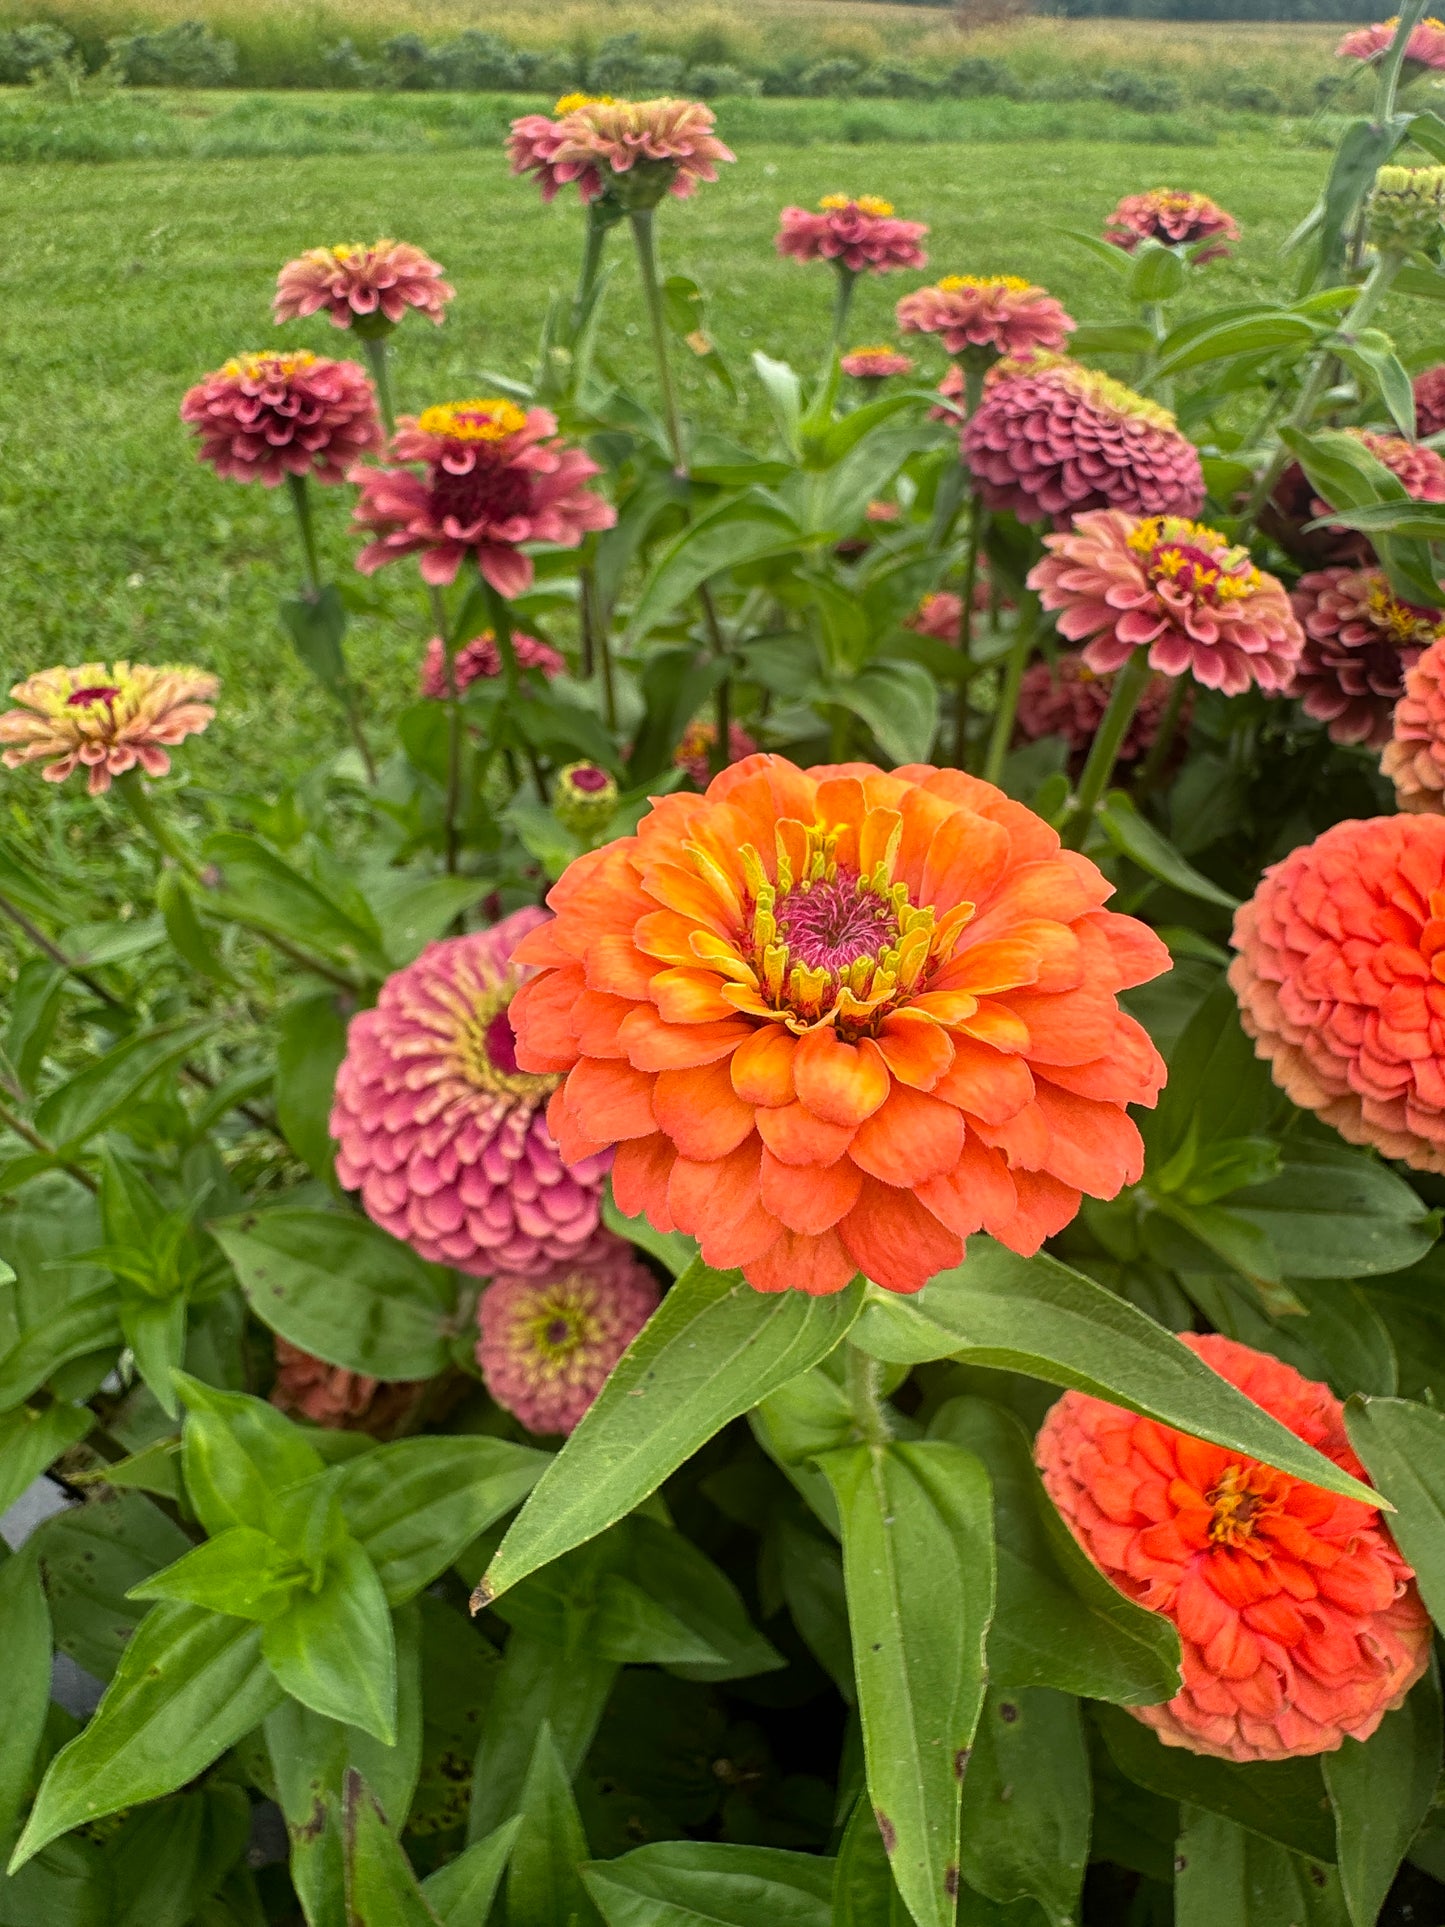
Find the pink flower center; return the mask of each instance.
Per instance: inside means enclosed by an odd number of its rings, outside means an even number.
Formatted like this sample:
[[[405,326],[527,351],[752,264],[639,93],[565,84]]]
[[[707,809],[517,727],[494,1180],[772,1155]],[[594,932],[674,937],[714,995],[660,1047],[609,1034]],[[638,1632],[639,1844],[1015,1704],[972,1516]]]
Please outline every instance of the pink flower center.
[[[898,941],[898,917],[892,906],[869,890],[859,891],[857,873],[840,868],[834,878],[802,887],[781,898],[776,907],[778,934],[796,961],[808,968],[824,970],[834,977],[861,959],[876,961],[882,951]]]
[[[463,530],[506,522],[531,510],[532,490],[530,474],[496,458],[488,444],[455,444],[455,448],[473,458],[464,472],[458,473],[438,462],[432,467],[430,511],[438,523],[451,519]]]
[[[568,1321],[560,1316],[550,1320],[545,1329],[545,1340],[551,1347],[561,1347],[571,1335],[571,1328]]]
[[[66,707],[80,708],[102,703],[113,703],[119,696],[121,692],[117,686],[102,685],[79,688],[72,692],[66,700]]]
[[[516,1056],[516,1037],[507,1009],[502,1007],[493,1015],[484,1032],[484,1047],[488,1058],[497,1069],[508,1075],[515,1074],[519,1068]]]
[[[599,793],[607,788],[610,780],[606,772],[595,766],[585,765],[573,769],[569,779],[573,787],[587,794]]]

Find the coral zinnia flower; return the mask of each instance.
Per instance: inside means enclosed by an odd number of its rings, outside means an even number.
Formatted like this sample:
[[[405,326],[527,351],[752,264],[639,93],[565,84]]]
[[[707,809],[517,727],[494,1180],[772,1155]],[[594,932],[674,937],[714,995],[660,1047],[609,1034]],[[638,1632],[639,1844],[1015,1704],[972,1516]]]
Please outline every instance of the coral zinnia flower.
[[[1191,245],[1218,235],[1217,243],[1199,252],[1195,259],[1201,263],[1229,254],[1229,244],[1241,238],[1236,219],[1201,192],[1160,188],[1122,198],[1107,221],[1103,238],[1132,254],[1145,238],[1165,245]]]
[[[1047,609],[1060,611],[1057,628],[1071,641],[1089,640],[1082,658],[1093,671],[1115,671],[1136,648],[1148,648],[1150,666],[1171,677],[1189,671],[1200,684],[1234,695],[1255,683],[1268,690],[1286,685],[1304,641],[1283,585],[1254,566],[1246,549],[1231,547],[1225,537],[1209,527],[1172,516],[1134,517],[1109,509],[1076,516],[1072,532],[1044,537],[1049,553],[1030,573],[1028,581]]]
[[[1407,42],[1404,69],[1409,77],[1429,69],[1445,69],[1445,22],[1433,17],[1426,17],[1413,28]],[[1336,57],[1347,57],[1367,62],[1379,59],[1389,48],[1399,24],[1399,15],[1386,21],[1353,30],[1343,37],[1335,49]]]
[[[492,398],[429,407],[419,418],[402,417],[392,447],[399,460],[424,464],[424,477],[401,468],[356,471],[362,493],[353,515],[356,526],[377,532],[356,560],[365,574],[418,551],[423,579],[434,586],[451,583],[468,554],[497,593],[511,598],[531,587],[534,565],[518,546],[532,540],[576,548],[588,531],[611,527],[616,519],[614,508],[584,487],[599,468],[583,451],[560,440],[554,415],[543,409],[524,411],[509,401]]]
[[[915,365],[912,358],[887,344],[877,344],[856,348],[843,355],[840,360],[841,371],[852,378],[867,382],[879,381],[894,376],[905,376],[911,373]]]
[[[533,1276],[573,1257],[597,1229],[607,1155],[560,1156],[542,1109],[559,1079],[519,1068],[509,1007],[518,985],[531,974],[513,955],[517,939],[547,918],[535,907],[516,912],[489,930],[434,943],[383,985],[376,1007],[352,1018],[328,1128],[340,1147],[335,1168],[343,1188],[359,1191],[368,1216],[425,1258],[482,1277],[498,1269]]]
[[[953,645],[958,643],[962,604],[960,596],[950,591],[937,591],[925,595],[917,608],[904,622],[904,626],[915,633]],[[977,560],[972,601],[974,614],[986,614],[990,606],[992,594],[986,557],[980,555]],[[999,605],[1003,608],[1012,608],[1012,603],[1006,597]]]
[[[578,1159],[618,1145],[612,1185],[621,1211],[697,1235],[706,1263],[741,1270],[756,1289],[835,1293],[860,1269],[883,1288],[910,1293],[962,1257],[966,1235],[981,1228],[1028,1253],[1075,1215],[1082,1191],[1109,1197],[1141,1171],[1141,1142],[1124,1106],[1154,1101],[1164,1070],[1144,1030],[1119,1008],[1116,993],[1167,968],[1165,948],[1143,924],[1101,909],[1111,885],[1032,812],[970,775],[916,764],[887,774],[860,763],[802,771],[781,757],[760,754],[720,774],[704,794],[661,797],[633,835],[574,861],[549,896],[558,916],[525,937],[517,954],[542,968],[514,1003],[519,1063],[567,1076],[548,1113],[564,1155]]]
[[[1063,653],[1053,664],[1040,659],[1029,666],[1021,680],[1016,723],[1023,738],[1030,741],[1053,735],[1062,736],[1075,760],[1086,755],[1105,713],[1113,688],[1113,675],[1096,673],[1081,653]],[[1125,764],[1145,754],[1153,743],[1174,686],[1174,678],[1158,674],[1150,678],[1118,750],[1118,760]],[[1188,697],[1180,721],[1187,724]]]
[[[1404,693],[1394,712],[1392,740],[1385,746],[1380,769],[1395,784],[1397,804],[1403,811],[1445,813],[1445,636],[1430,645],[1406,674]]]
[[[1416,411],[1416,432],[1421,437],[1432,437],[1445,428],[1445,364],[1440,364],[1423,371],[1414,378],[1413,387]]]
[[[351,1430],[381,1435],[411,1410],[426,1381],[385,1382],[326,1363],[276,1334],[274,1344],[277,1373],[269,1401],[280,1410],[304,1418],[325,1429]]]
[[[1016,373],[1000,363],[978,409],[962,430],[962,449],[989,508],[1011,510],[1023,521],[1034,522],[1050,516],[1059,528],[1084,511],[1108,507],[1138,514],[1193,516],[1203,504],[1205,489],[1198,451],[1178,430],[1173,415],[1106,375],[1066,361],[1022,366]]]
[[[1334,568],[1302,575],[1290,599],[1304,632],[1304,644],[1288,693],[1301,698],[1305,714],[1327,723],[1331,739],[1341,744],[1364,743],[1378,750],[1390,740],[1392,714],[1405,686],[1405,673],[1445,626],[1445,613],[1406,603],[1395,596],[1386,577],[1377,569]]]
[[[626,206],[653,207],[665,192],[682,199],[693,194],[699,181],[714,182],[718,163],[736,158],[714,133],[715,114],[704,103],[667,98],[636,102],[601,99],[582,101],[560,117],[556,146],[544,153],[550,142],[544,138],[535,150],[542,165],[531,159],[519,164],[522,149],[513,142],[513,170],[519,172],[530,166],[541,174],[557,183],[579,178],[584,200],[607,190]],[[589,170],[598,185],[590,192]]]
[[[21,706],[0,716],[0,743],[6,744],[2,759],[8,769],[44,760],[43,777],[50,782],[63,782],[78,766],[88,769],[89,795],[107,792],[112,780],[138,766],[150,777],[164,777],[171,765],[165,750],[206,729],[214,715],[213,699],[219,689],[218,678],[192,666],[155,667],[118,660],[112,665],[96,662],[44,670],[12,686],[9,694]]]
[[[575,181],[584,204],[600,198],[605,188],[596,164],[556,163],[556,154],[564,138],[563,120],[535,113],[513,120],[506,145],[513,175],[535,174],[544,202],[551,203],[561,187]],[[612,96],[566,95],[555,104],[554,115],[561,117],[589,104],[612,104]]]
[[[882,273],[903,268],[916,269],[926,265],[927,256],[919,243],[928,232],[927,224],[896,218],[892,204],[878,197],[833,194],[823,197],[816,212],[792,205],[782,209],[775,244],[779,254],[803,261],[828,260],[850,273]]]
[[[1416,1168],[1445,1174],[1445,1051],[1441,1044],[1445,999],[1445,817],[1408,814],[1337,824],[1266,871],[1252,899],[1235,914],[1230,981],[1238,997],[1242,1022],[1277,1083],[1297,1105],[1317,1113],[1351,1143],[1369,1145]]]
[[[458,695],[479,678],[499,678],[503,672],[500,650],[492,630],[486,630],[457,651],[451,668]],[[549,682],[564,671],[566,664],[561,654],[549,645],[523,631],[513,631],[512,640],[519,668],[523,671],[536,668]],[[441,637],[435,635],[429,641],[421,673],[421,692],[424,697],[440,700],[446,699],[449,693],[444,644]]]
[[[537,1278],[498,1274],[479,1300],[477,1358],[490,1395],[534,1434],[570,1434],[596,1398],[610,1372],[660,1302],[658,1283],[628,1243],[602,1230],[581,1255]]]
[[[223,477],[275,487],[289,474],[333,484],[345,480],[354,461],[381,445],[383,437],[373,386],[358,363],[320,358],[307,351],[240,354],[187,392],[181,404],[180,418],[193,427],[199,439],[198,457]]]
[[[684,771],[700,789],[705,788],[709,780],[712,750],[717,741],[717,723],[705,718],[696,718],[686,726],[673,754],[673,766]],[[757,753],[758,746],[754,738],[736,720],[729,723],[728,748],[728,764],[734,764]]]
[[[982,351],[997,356],[1025,357],[1037,351],[1052,352],[1064,349],[1068,334],[1078,326],[1058,301],[1041,288],[1016,275],[947,276],[937,284],[913,291],[898,302],[895,314],[900,331],[939,335],[948,354],[966,357],[970,351]]]
[[[1046,1488],[1084,1551],[1122,1593],[1175,1623],[1182,1644],[1182,1690],[1165,1705],[1127,1708],[1167,1745],[1240,1763],[1333,1752],[1346,1736],[1364,1741],[1428,1666],[1432,1630],[1413,1578],[1374,1506],[1330,1493],[1244,1456],[1071,1390],[1050,1409],[1034,1448]],[[1340,1401],[1281,1361],[1223,1337],[1185,1334],[1182,1342],[1262,1408],[1358,1480],[1368,1477],[1348,1442]]]
[[[456,292],[443,278],[443,269],[413,244],[382,238],[369,245],[350,243],[311,249],[284,265],[278,276],[272,312],[278,324],[326,310],[334,327],[345,328],[360,324],[362,333],[386,331],[401,321],[408,307],[416,309],[440,326],[446,304]]]

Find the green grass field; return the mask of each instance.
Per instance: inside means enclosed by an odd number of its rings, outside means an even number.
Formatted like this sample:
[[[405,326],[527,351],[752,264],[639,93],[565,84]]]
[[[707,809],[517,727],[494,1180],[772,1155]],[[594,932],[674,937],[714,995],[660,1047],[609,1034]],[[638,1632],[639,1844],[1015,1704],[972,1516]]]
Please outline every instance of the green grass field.
[[[444,329],[409,323],[396,338],[401,405],[485,391],[485,369],[524,374],[550,286],[571,282],[582,223],[571,199],[543,209],[532,187],[509,179],[499,152],[0,168],[9,242],[0,271],[0,438],[0,544],[0,668],[13,676],[54,661],[116,656],[198,660],[224,678],[222,720],[194,750],[195,766],[226,784],[272,784],[342,738],[334,715],[294,666],[274,624],[274,595],[295,578],[285,495],[219,481],[196,464],[175,413],[185,386],[233,352],[278,340],[344,354],[348,338],[320,322],[274,331],[267,307],[275,268],[303,246],[389,232],[420,242],[444,263],[460,291]],[[1109,272],[1054,231],[1072,224],[1095,232],[1119,193],[1166,182],[1205,189],[1238,214],[1247,237],[1236,259],[1211,271],[1212,298],[1240,300],[1280,285],[1277,246],[1316,192],[1323,155],[1240,145],[1202,150],[1090,143],[805,147],[740,143],[738,164],[690,203],[667,204],[660,223],[667,269],[692,274],[710,296],[710,328],[739,371],[756,348],[811,369],[824,342],[832,276],[775,258],[771,242],[779,206],[837,189],[882,192],[931,225],[931,271],[1020,271],[1044,281],[1083,319],[1103,314]],[[376,580],[376,606],[354,628],[356,663],[381,713],[409,696],[426,627],[415,572],[403,564]],[[605,329],[620,372],[646,388],[650,379],[631,264],[621,249]],[[919,277],[891,276],[860,288],[853,339],[888,338],[893,300]],[[766,432],[755,404],[731,418],[695,369],[683,370],[687,403],[715,423],[761,439]],[[319,503],[324,551],[334,574],[352,570],[345,489]],[[6,780],[12,808],[36,800],[28,778]]]

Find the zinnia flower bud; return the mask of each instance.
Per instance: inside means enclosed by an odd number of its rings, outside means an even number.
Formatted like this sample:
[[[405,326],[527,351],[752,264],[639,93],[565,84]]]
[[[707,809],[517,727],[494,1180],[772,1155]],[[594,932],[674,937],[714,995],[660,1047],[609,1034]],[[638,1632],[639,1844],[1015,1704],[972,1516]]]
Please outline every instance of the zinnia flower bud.
[[[553,813],[564,827],[585,840],[591,841],[605,828],[616,808],[618,796],[617,784],[609,772],[590,762],[575,762],[558,771],[555,779],[552,802]]]
[[[385,1382],[326,1363],[278,1335],[274,1337],[276,1376],[269,1401],[279,1409],[326,1429],[357,1431],[383,1437],[414,1406],[427,1381]]]
[[[979,407],[963,429],[962,449],[989,508],[1013,511],[1022,521],[1035,522],[1050,516],[1059,529],[1084,511],[1111,507],[1136,514],[1193,516],[1203,504],[1205,489],[1198,451],[1178,430],[1173,415],[1108,376],[1069,361],[1035,361],[1017,369],[999,363]]]
[[[1229,254],[1229,245],[1241,237],[1235,218],[1202,193],[1166,188],[1159,188],[1122,198],[1105,224],[1104,239],[1132,254],[1146,238],[1166,246],[1192,246],[1215,235],[1219,240],[1193,257],[1199,264]]]
[[[533,143],[534,158],[522,158],[523,148],[514,142],[520,123],[514,124],[513,171],[535,171],[556,183],[592,174],[599,192],[605,190],[627,209],[653,208],[668,192],[679,199],[692,195],[700,181],[715,181],[717,165],[736,158],[713,132],[715,116],[704,103],[667,98],[641,102],[616,101],[604,97],[571,105],[558,122],[555,146],[546,137]],[[595,198],[584,185],[583,199]]]
[[[1445,22],[1433,17],[1426,17],[1413,28],[1408,39],[1402,72],[1407,79],[1430,69],[1445,69]],[[1398,15],[1384,22],[1352,30],[1343,37],[1335,49],[1336,56],[1352,58],[1365,62],[1376,61],[1386,53],[1400,23]]]
[[[1146,648],[1151,667],[1171,677],[1188,672],[1200,683],[1234,696],[1255,684],[1269,690],[1285,686],[1305,640],[1282,584],[1254,566],[1246,549],[1231,547],[1224,535],[1203,525],[1172,516],[1135,517],[1108,509],[1075,516],[1072,532],[1044,537],[1049,552],[1027,577],[1046,609],[1059,611],[1058,630],[1071,641],[1089,641],[1082,658],[1096,673],[1117,670],[1137,648]]]
[[[558,437],[555,417],[544,408],[526,411],[505,399],[487,398],[436,406],[400,421],[392,447],[398,459],[423,465],[421,477],[404,468],[358,470],[361,494],[353,523],[376,534],[356,559],[365,574],[417,552],[423,579],[434,586],[450,583],[469,554],[497,593],[512,598],[530,587],[535,569],[519,545],[533,540],[576,548],[587,532],[613,526],[616,510],[584,485],[599,472],[596,462]]]
[[[617,1146],[612,1188],[620,1210],[697,1236],[708,1265],[740,1268],[755,1289],[836,1293],[860,1270],[885,1289],[910,1293],[962,1258],[965,1236],[979,1228],[1028,1253],[1075,1216],[1082,1192],[1111,1197],[1142,1170],[1142,1145],[1126,1106],[1154,1102],[1164,1068],[1145,1031],[1119,1007],[1116,993],[1169,967],[1166,949],[1142,923],[1102,910],[1112,886],[1034,813],[968,774],[915,764],[888,774],[861,763],[803,771],[781,757],[756,755],[715,777],[704,794],[660,797],[633,834],[574,861],[549,895],[557,918],[525,936],[516,954],[540,969],[513,1003],[519,1064],[566,1077],[548,1111],[562,1154],[577,1160]]]
[[[548,920],[541,910],[526,907],[489,930],[434,943],[383,985],[376,1007],[352,1018],[329,1123],[338,1144],[337,1176],[344,1189],[358,1190],[369,1217],[429,1260],[481,1277],[498,1270],[535,1276],[574,1256],[598,1228],[601,1186],[610,1160],[605,1153],[563,1158],[548,1130],[542,1107],[561,1080],[519,1067],[509,1009],[518,986],[534,973],[513,956],[517,939]]]
[[[877,344],[856,348],[843,355],[840,360],[842,372],[854,379],[871,384],[895,376],[905,376],[913,372],[914,364],[912,358],[887,344]]]
[[[1105,715],[1115,678],[1091,669],[1082,653],[1064,653],[1053,663],[1041,660],[1029,665],[1021,681],[1017,714],[1018,731],[1029,742],[1053,735],[1061,736],[1071,751],[1071,761],[1080,766]],[[1176,681],[1171,676],[1154,675],[1147,684],[1118,751],[1118,762],[1123,765],[1144,755],[1153,744]],[[1191,700],[1187,695],[1179,719],[1187,727]]]
[[[480,1341],[475,1351],[490,1395],[534,1434],[570,1434],[596,1398],[614,1366],[660,1302],[659,1284],[628,1243],[603,1230],[571,1261],[556,1266],[538,1278],[498,1273],[477,1304]]]
[[[369,245],[350,243],[311,249],[286,264],[279,273],[272,311],[277,324],[327,310],[333,327],[355,327],[362,336],[388,334],[400,321],[408,308],[416,309],[440,326],[446,304],[456,292],[443,278],[442,268],[414,245],[383,238]]]
[[[1445,636],[1433,641],[1406,674],[1404,692],[1393,714],[1393,734],[1382,756],[1381,772],[1393,781],[1400,810],[1445,814]]]
[[[323,359],[307,351],[240,354],[186,393],[180,409],[181,419],[192,426],[199,440],[198,456],[224,477],[276,487],[290,474],[330,484],[345,481],[358,458],[382,446],[383,435],[373,387],[358,363]]]
[[[1419,253],[1433,259],[1438,252],[1445,218],[1445,166],[1408,167],[1389,165],[1379,168],[1367,210],[1369,240],[1383,253]]]
[[[1169,1746],[1242,1763],[1334,1752],[1345,1738],[1366,1740],[1427,1668],[1432,1634],[1415,1582],[1375,1507],[1320,1489],[1242,1455],[1071,1390],[1052,1407],[1037,1437],[1035,1454],[1046,1488],[1080,1546],[1120,1592],[1175,1624],[1182,1647],[1182,1690],[1165,1705],[1126,1708]],[[1340,1401],[1281,1361],[1224,1337],[1184,1334],[1182,1341],[1222,1377],[1357,1480],[1368,1476],[1348,1442]]]
[[[1445,966],[1445,877],[1445,816],[1407,814],[1337,824],[1266,871],[1253,897],[1235,916],[1230,981],[1239,1000],[1241,1021],[1277,1083],[1297,1105],[1316,1113],[1351,1143],[1369,1145],[1416,1168],[1445,1174],[1445,1059],[1434,1002]]]
[[[502,676],[502,665],[500,651],[492,631],[488,629],[456,651],[452,666],[455,688],[458,695],[479,678],[493,679]],[[564,671],[566,664],[561,654],[549,645],[522,631],[513,631],[512,641],[518,664],[522,670],[536,669],[549,681]],[[449,694],[444,643],[438,635],[429,640],[421,674],[421,694],[429,699],[444,700]]]
[[[673,766],[684,771],[699,789],[705,789],[710,778],[712,752],[717,740],[717,726],[712,720],[697,718],[686,726],[673,754]],[[758,745],[747,730],[735,720],[729,723],[728,750],[728,763],[733,764],[757,753]]]
[[[167,749],[206,729],[214,715],[213,700],[219,688],[217,677],[185,664],[157,667],[117,660],[113,665],[96,662],[44,670],[12,686],[9,694],[20,707],[0,715],[0,742],[6,745],[2,760],[8,769],[44,760],[43,778],[51,782],[63,782],[78,766],[87,769],[89,795],[107,792],[113,779],[139,766],[149,777],[163,777],[171,767]]]
[[[895,307],[899,330],[939,335],[948,353],[984,366],[1002,356],[1023,358],[1035,353],[1061,351],[1077,324],[1047,291],[1016,275],[952,276],[904,296]]]
[[[783,208],[775,244],[779,254],[802,261],[827,260],[849,273],[882,273],[899,269],[916,269],[926,265],[927,256],[920,244],[928,230],[927,224],[896,218],[892,203],[878,197],[831,194],[821,200],[817,213],[794,205]]]
[[[1386,577],[1377,569],[1335,568],[1301,575],[1290,600],[1304,633],[1304,644],[1288,692],[1301,699],[1305,714],[1327,723],[1331,739],[1341,744],[1363,743],[1378,750],[1388,742],[1395,705],[1404,690],[1406,672],[1443,628],[1445,613],[1404,602],[1395,596]]]

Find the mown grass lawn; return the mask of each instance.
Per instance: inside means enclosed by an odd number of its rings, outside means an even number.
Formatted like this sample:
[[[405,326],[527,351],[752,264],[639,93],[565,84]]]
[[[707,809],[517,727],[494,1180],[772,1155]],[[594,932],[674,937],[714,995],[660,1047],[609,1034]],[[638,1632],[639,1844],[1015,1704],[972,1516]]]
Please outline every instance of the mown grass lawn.
[[[175,412],[185,386],[235,351],[279,341],[344,354],[348,338],[320,321],[276,331],[267,306],[277,265],[306,245],[391,233],[420,242],[445,264],[460,293],[443,330],[410,322],[397,338],[400,405],[486,391],[485,369],[524,375],[550,287],[571,282],[582,223],[573,199],[543,209],[532,187],[509,179],[499,153],[0,168],[7,241],[0,273],[0,665],[6,681],[46,663],[118,656],[196,660],[221,674],[226,725],[186,752],[213,780],[269,786],[342,743],[336,717],[293,663],[274,623],[274,596],[295,577],[285,495],[221,482],[196,465]],[[1020,271],[1047,283],[1081,319],[1103,314],[1110,275],[1056,229],[1097,229],[1119,193],[1165,182],[1203,188],[1237,213],[1247,237],[1235,260],[1212,271],[1211,297],[1236,300],[1281,286],[1278,244],[1314,196],[1324,157],[1312,151],[1013,143],[993,146],[743,146],[737,165],[690,203],[668,203],[660,222],[667,269],[691,274],[709,294],[712,332],[741,372],[757,348],[811,369],[825,339],[831,275],[776,259],[771,242],[779,206],[837,189],[881,192],[930,225],[933,271]],[[378,580],[376,610],[356,623],[351,647],[371,701],[382,713],[410,696],[425,625],[415,574],[407,564]],[[633,275],[620,239],[605,333],[620,374],[646,387],[650,378]],[[853,339],[888,339],[894,298],[919,277],[894,275],[860,289]],[[734,432],[766,436],[757,396],[735,416],[693,368],[682,373],[689,405]],[[336,489],[319,504],[324,551],[334,573],[351,570],[347,490]]]

